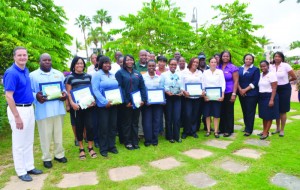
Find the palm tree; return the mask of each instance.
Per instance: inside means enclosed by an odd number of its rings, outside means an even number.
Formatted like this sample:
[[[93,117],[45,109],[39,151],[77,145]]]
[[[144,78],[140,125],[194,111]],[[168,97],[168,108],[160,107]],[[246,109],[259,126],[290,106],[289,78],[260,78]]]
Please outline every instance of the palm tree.
[[[76,53],[77,55],[78,51],[82,49],[82,43],[77,40],[77,37],[75,42],[76,48]]]
[[[265,46],[270,44],[274,42],[269,41],[271,40],[270,39],[266,39],[268,38],[264,35],[262,35],[264,36],[258,39],[258,42],[261,46],[263,50]]]
[[[91,25],[91,21],[90,18],[84,15],[80,15],[77,19],[76,17],[76,21],[75,25],[78,25],[79,29],[80,28],[84,35],[84,39],[85,43],[86,54],[87,60],[89,59],[87,45],[86,33],[86,29]]]
[[[100,27],[96,27],[94,30],[91,26],[90,32],[88,34],[87,42],[88,44],[95,43],[93,44],[97,47],[96,48],[98,52],[98,44],[100,40],[102,32],[102,29]]]
[[[103,29],[103,25],[104,23],[107,24],[111,23],[112,19],[112,17],[110,16],[108,16],[108,12],[106,10],[100,9],[101,10],[97,10],[96,15],[93,16],[93,21],[96,23],[100,24],[101,29]],[[101,40],[100,49],[101,47],[101,53],[102,51],[102,47],[103,45]]]

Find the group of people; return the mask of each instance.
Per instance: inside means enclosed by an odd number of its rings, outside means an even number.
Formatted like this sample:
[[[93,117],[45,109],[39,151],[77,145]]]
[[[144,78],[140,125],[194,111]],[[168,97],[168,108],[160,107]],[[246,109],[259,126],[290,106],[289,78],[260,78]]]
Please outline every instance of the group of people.
[[[158,145],[158,135],[164,131],[165,137],[170,143],[180,142],[189,136],[198,138],[197,131],[203,122],[206,137],[210,136],[212,131],[215,138],[219,138],[221,134],[225,137],[229,137],[234,131],[234,102],[239,95],[245,125],[244,136],[250,136],[253,131],[256,108],[258,104],[259,116],[263,121],[263,131],[260,135],[260,139],[266,139],[269,135],[272,120],[276,119],[277,129],[273,133],[283,137],[286,118],[286,114],[290,109],[291,81],[297,79],[290,65],[284,62],[284,55],[280,52],[275,53],[271,64],[265,60],[260,62],[261,73],[254,63],[254,55],[246,54],[243,59],[244,64],[240,67],[235,66],[231,60],[231,55],[229,51],[224,51],[208,59],[209,65],[206,64],[206,57],[204,53],[200,53],[188,62],[177,51],[170,60],[163,56],[156,56],[144,50],[139,51],[139,59],[137,63],[132,55],[122,55],[121,51],[115,54],[116,63],[112,63],[109,57],[92,54],[91,59],[92,65],[88,67],[83,58],[75,56],[72,61],[69,75],[65,77],[61,72],[52,68],[51,56],[45,53],[40,56],[40,68],[30,73],[26,67],[28,57],[27,50],[23,47],[16,47],[14,51],[14,64],[4,73],[4,83],[5,93],[8,105],[7,112],[12,131],[13,156],[16,173],[22,181],[32,181],[30,174],[42,174],[41,170],[35,169],[33,159],[33,137],[35,121],[37,121],[44,167],[52,168],[52,157],[50,151],[50,144],[53,137],[54,143],[54,160],[63,163],[67,162],[62,144],[62,129],[65,112],[64,101],[66,105],[66,110],[70,112],[71,123],[74,131],[75,139],[75,145],[79,145],[79,158],[83,161],[86,157],[84,139],[87,143],[88,154],[92,158],[96,158],[97,154],[93,146],[99,147],[101,156],[107,157],[109,153],[117,154],[116,135],[127,150],[139,149],[139,133],[143,133],[145,147]],[[81,107],[71,95],[72,91],[89,86],[95,100],[86,107]],[[40,83],[51,83],[58,81],[61,85],[61,95],[57,99],[49,100],[42,92]],[[166,101],[159,103],[152,104],[149,98],[148,91],[163,89]],[[104,93],[110,90],[119,88],[123,103],[116,104]],[[208,94],[210,89],[219,89],[220,93],[214,98]],[[140,102],[134,102],[132,94],[136,92],[140,92]],[[196,89],[196,94],[188,89],[189,85],[200,85],[200,89]],[[182,126],[182,134],[179,133]]]

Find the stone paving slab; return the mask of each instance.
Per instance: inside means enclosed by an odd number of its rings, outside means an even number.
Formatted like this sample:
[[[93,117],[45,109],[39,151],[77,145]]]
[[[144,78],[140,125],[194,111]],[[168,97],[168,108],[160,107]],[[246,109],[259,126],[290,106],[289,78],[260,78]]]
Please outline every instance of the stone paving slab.
[[[34,190],[38,190],[42,189],[42,188],[44,184],[45,179],[47,178],[48,174],[43,174],[39,175],[31,175],[31,176],[33,179],[33,181],[29,182],[24,182],[20,180],[17,176],[11,176],[10,180],[5,186],[3,189],[4,190],[29,190],[27,189]]]
[[[225,170],[232,173],[240,173],[245,171],[250,167],[247,165],[245,165],[232,160],[227,159],[222,161],[221,162],[220,167]]]
[[[167,158],[151,162],[150,163],[151,166],[158,168],[162,170],[167,170],[177,167],[181,165],[182,164],[175,159],[176,158],[170,157],[168,158]]]
[[[243,123],[244,123],[243,117],[242,119],[237,120],[238,122]]]
[[[68,188],[81,186],[86,185],[95,185],[99,183],[98,181],[98,177],[96,172],[81,172],[81,173],[63,174],[64,177],[63,178],[57,186],[60,188]]]
[[[298,110],[290,109],[290,112],[296,112]]]
[[[136,190],[163,190],[161,187],[157,186],[144,186],[138,189]]]
[[[211,156],[212,154],[211,152],[201,149],[192,149],[190,150],[184,152],[182,152],[186,155],[192,158],[199,159],[200,159]]]
[[[225,149],[226,149],[228,145],[230,145],[233,141],[217,140],[213,139],[215,140],[210,140],[204,143],[206,144],[206,145],[218,148]]]
[[[246,139],[244,143],[247,144],[258,146],[262,147],[263,146],[265,147],[270,145],[270,141],[257,139]]]
[[[232,154],[244,157],[256,159],[261,158],[259,157],[263,154],[257,151],[252,149],[245,148],[243,149],[238,150]]]
[[[299,178],[295,176],[289,175],[282,173],[278,173],[271,179],[271,183],[272,183],[278,186],[283,187],[290,190],[299,190],[300,188],[300,178]]]
[[[186,182],[198,188],[204,188],[214,186],[217,182],[211,178],[207,174],[203,173],[194,173],[187,175],[185,178]]]
[[[296,116],[292,116],[289,118],[296,119],[300,119],[300,115],[294,115]]]
[[[237,134],[238,133],[232,133],[231,136],[227,137],[223,137],[223,138],[228,139],[232,139],[232,140],[236,138]]]
[[[138,166],[126,166],[128,167],[124,167],[114,168],[109,170],[109,178],[113,181],[121,181],[131,179],[143,174],[140,167]]]
[[[239,125],[234,125],[234,129],[237,130],[242,130],[244,127],[245,126]]]

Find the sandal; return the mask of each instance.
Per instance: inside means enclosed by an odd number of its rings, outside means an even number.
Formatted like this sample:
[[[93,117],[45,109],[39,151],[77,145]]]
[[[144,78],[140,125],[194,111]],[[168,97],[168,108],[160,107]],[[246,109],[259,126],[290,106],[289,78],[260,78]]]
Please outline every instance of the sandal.
[[[93,149],[93,147],[89,148],[88,146],[89,155],[90,153],[91,158],[97,158],[97,154],[96,153]],[[90,152],[93,151],[93,153]]]
[[[211,133],[212,132],[207,132],[205,135],[205,137],[209,137]]]
[[[218,133],[214,133],[215,138],[219,138],[220,137]]]
[[[273,135],[281,132],[279,131],[275,130],[277,131],[272,132],[271,134]]]
[[[79,149],[80,156],[79,154],[80,161],[81,160],[85,160],[86,159],[85,150],[86,149]],[[85,154],[80,154],[83,152]]]

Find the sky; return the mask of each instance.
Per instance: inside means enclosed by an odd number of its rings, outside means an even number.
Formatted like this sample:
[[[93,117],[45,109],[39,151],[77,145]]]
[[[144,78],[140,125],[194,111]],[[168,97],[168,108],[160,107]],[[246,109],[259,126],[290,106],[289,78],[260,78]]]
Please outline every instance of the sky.
[[[263,25],[265,27],[255,32],[254,35],[258,36],[262,36],[264,35],[274,43],[271,45],[281,46],[283,51],[287,51],[291,42],[296,41],[300,41],[300,2],[298,5],[295,0],[286,0],[282,3],[279,3],[279,0],[240,0],[240,2],[249,3],[247,10],[247,13],[253,14],[253,24]],[[69,20],[66,22],[67,32],[74,37],[73,43],[74,45],[76,37],[79,41],[83,42],[83,35],[78,27],[74,24],[77,17],[81,14],[85,15],[91,18],[95,15],[97,10],[103,9],[108,11],[108,15],[112,16],[112,22],[108,25],[104,25],[104,30],[108,31],[112,28],[120,28],[124,27],[124,23],[120,20],[118,16],[132,14],[136,15],[138,11],[142,8],[144,2],[148,2],[151,0],[72,0],[54,0],[55,4],[63,7]],[[211,23],[211,18],[218,14],[210,7],[213,5],[223,5],[226,3],[233,3],[235,0],[171,0],[172,3],[175,3],[175,6],[180,8],[181,12],[186,14],[184,21],[189,22],[191,26],[195,27],[195,23],[191,23],[193,12],[193,8],[195,7],[197,11],[198,22],[198,26],[207,22]],[[70,49],[73,54],[75,51],[75,46],[73,45]]]

